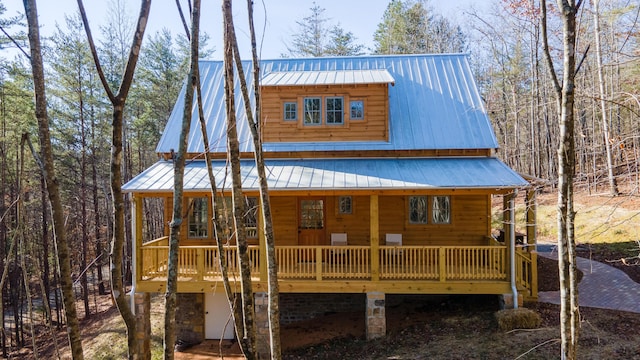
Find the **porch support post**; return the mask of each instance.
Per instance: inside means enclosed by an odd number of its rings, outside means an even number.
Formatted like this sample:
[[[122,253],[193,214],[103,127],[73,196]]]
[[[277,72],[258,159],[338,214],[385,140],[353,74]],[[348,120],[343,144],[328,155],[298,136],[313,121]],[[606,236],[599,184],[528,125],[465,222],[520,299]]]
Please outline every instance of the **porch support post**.
[[[529,189],[527,192],[525,201],[526,203],[526,224],[527,240],[527,244],[532,246],[537,244],[536,232],[537,216],[536,191],[535,189]]]
[[[260,206],[258,206],[257,221],[257,229],[259,244],[259,257],[260,281],[264,282],[268,281],[267,256],[266,239],[265,239],[263,218],[262,215],[262,207],[260,202]]]
[[[513,308],[516,309],[518,308],[518,293],[516,285],[515,252],[516,251],[515,246],[515,198],[518,190],[514,190],[514,192],[508,195],[509,215],[509,233],[508,233],[510,253],[510,278],[513,300]]]
[[[386,325],[385,302],[385,293],[379,292],[368,292],[366,295],[366,336],[367,340],[383,337],[386,335]]]
[[[144,293],[138,293],[132,294],[131,298],[134,299],[134,311],[136,322],[135,346],[137,347],[137,351],[140,360],[151,360],[150,341],[151,336],[150,313],[150,293]]]
[[[379,199],[378,195],[370,195],[370,240],[371,262],[371,281],[379,281],[380,273],[379,268],[380,268],[379,245]]]
[[[531,292],[530,297],[537,300],[538,294],[538,286],[537,263],[537,221],[537,213],[536,190],[535,188],[527,190],[526,205],[527,210],[526,214],[527,230],[527,242],[531,260]]]

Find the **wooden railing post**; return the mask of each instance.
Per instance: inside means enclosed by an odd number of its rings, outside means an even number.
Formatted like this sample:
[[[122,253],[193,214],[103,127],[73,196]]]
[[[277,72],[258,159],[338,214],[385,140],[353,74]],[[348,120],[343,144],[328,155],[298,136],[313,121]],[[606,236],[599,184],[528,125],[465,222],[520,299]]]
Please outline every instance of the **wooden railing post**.
[[[444,247],[440,247],[438,248],[439,258],[439,279],[442,283],[446,281],[446,251]]]
[[[205,259],[204,252],[204,248],[200,247],[199,246],[196,250],[196,265],[197,279],[201,282],[204,278],[204,257]]]
[[[263,219],[262,216],[262,206],[258,206],[258,212],[257,217],[258,221],[257,228],[259,243],[259,268],[260,276],[259,274],[260,281],[265,282],[269,281],[268,280],[267,255],[266,239],[265,239]]]
[[[380,278],[380,265],[379,242],[379,199],[378,195],[370,195],[370,240],[371,262],[371,281],[378,281]]]
[[[318,246],[315,249],[315,256],[316,262],[315,260],[316,270],[316,280],[321,282],[322,278],[322,268],[323,264],[322,253],[322,247]]]

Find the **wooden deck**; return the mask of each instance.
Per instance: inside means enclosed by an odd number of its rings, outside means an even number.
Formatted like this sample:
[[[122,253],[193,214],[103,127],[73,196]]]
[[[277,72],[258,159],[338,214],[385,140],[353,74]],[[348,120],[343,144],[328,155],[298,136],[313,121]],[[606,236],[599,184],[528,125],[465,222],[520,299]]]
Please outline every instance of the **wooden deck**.
[[[489,246],[379,246],[376,257],[369,246],[277,246],[278,278],[283,292],[356,292],[377,290],[386,292],[409,293],[495,293],[510,292],[509,281],[508,250],[506,246],[493,245]],[[217,246],[180,246],[178,258],[179,291],[190,291],[203,292],[220,286],[222,279]],[[163,291],[166,280],[168,246],[165,238],[144,245],[139,249],[137,275],[137,286],[140,291]],[[249,246],[248,252],[251,263],[250,269],[256,292],[266,288],[266,261],[257,246]],[[532,288],[532,254],[519,249],[516,256],[517,284],[519,288],[529,292]],[[239,283],[239,267],[236,247],[224,247],[229,276],[233,284]]]

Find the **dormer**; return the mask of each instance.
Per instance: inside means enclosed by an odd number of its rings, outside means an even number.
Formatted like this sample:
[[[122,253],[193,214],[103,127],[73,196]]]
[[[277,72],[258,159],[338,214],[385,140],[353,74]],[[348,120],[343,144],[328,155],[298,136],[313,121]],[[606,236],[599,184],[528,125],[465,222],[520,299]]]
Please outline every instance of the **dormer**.
[[[394,85],[394,79],[386,69],[368,70],[298,71],[271,72],[262,77],[262,138],[265,143],[296,142],[389,141],[389,85]]]

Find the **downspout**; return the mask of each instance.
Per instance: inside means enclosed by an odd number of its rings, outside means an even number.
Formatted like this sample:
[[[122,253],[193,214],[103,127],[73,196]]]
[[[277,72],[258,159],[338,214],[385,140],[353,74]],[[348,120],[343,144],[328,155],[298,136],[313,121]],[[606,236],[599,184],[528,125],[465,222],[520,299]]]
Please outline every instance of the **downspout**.
[[[516,309],[518,308],[518,294],[516,285],[515,254],[515,198],[517,195],[517,189],[514,189],[514,192],[510,196],[509,202],[510,224],[510,231],[509,235],[510,245],[510,274],[511,288],[513,296],[513,308]]]
[[[131,218],[132,250],[131,254],[132,258],[132,286],[130,292],[130,308],[133,315],[136,315],[135,300],[136,287],[137,275],[137,265],[136,261],[137,249],[137,232],[136,228],[137,224],[136,218],[137,220],[137,203],[136,199],[132,199],[129,194],[131,205]]]

